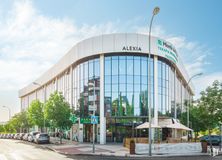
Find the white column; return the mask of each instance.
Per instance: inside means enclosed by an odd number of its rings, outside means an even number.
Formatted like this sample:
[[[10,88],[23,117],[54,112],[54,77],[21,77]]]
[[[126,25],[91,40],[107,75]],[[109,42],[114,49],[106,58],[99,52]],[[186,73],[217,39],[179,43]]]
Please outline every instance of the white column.
[[[70,70],[70,72],[69,77],[70,75],[69,80],[70,87],[69,85],[67,89],[70,89],[70,95],[68,96],[70,96],[69,100],[70,100],[69,104],[70,102],[70,106],[73,112],[73,88],[74,90],[73,85],[73,69],[71,65]],[[73,124],[70,129],[70,141],[72,141],[73,135]]]
[[[154,124],[158,125],[158,57],[156,56],[154,56]]]
[[[100,55],[100,144],[105,144],[106,142],[106,118],[104,116],[104,55]]]
[[[174,77],[174,118],[176,119],[177,118],[177,114],[176,103],[177,97],[176,99],[177,87],[177,80],[176,73],[177,75],[176,70],[175,68]]]
[[[69,100],[70,98],[70,102],[69,102],[72,109],[73,109],[73,89],[74,91],[73,84],[73,69],[71,65],[70,70],[70,75],[69,73],[70,77],[70,83],[69,81],[70,86],[67,88],[70,89],[70,95],[68,96],[70,96]]]
[[[55,85],[54,88],[55,86],[55,91],[58,91],[58,77],[56,77],[55,81]]]

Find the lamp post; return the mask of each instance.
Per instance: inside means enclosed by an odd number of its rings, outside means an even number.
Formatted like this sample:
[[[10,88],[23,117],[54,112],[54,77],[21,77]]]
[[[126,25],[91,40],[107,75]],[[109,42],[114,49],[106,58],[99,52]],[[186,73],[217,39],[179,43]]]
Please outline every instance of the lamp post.
[[[148,81],[149,79],[148,88],[148,113],[149,129],[149,137],[148,135],[149,139],[149,156],[152,156],[152,151],[151,147],[152,143],[151,140],[152,142],[152,138],[151,135],[152,137],[151,120],[152,117],[151,112],[152,112],[151,105],[151,79],[150,72],[151,74],[150,62],[151,43],[151,32],[152,24],[154,16],[158,14],[160,10],[160,8],[159,7],[155,7],[153,11],[152,17],[150,22],[149,33],[149,46],[148,61]]]
[[[95,74],[93,77],[93,83],[89,83],[89,85],[93,86],[93,117],[95,117],[95,111],[96,109],[95,100],[96,102],[95,95],[96,97],[95,92]],[[93,122],[93,144],[92,153],[95,153],[95,125]]]
[[[11,117],[11,109],[7,106],[2,106],[3,108],[7,108],[9,112],[9,121]]]
[[[190,83],[192,79],[198,76],[204,75],[202,74],[204,73],[200,73],[193,75],[188,81],[186,89],[188,90],[189,83]],[[187,114],[187,127],[189,127],[189,114],[190,100],[190,95],[189,97],[188,103]]]
[[[44,103],[46,102],[46,89],[44,87]],[[43,129],[45,133],[45,117],[43,114],[43,119],[44,123],[43,121],[44,125],[43,123],[44,126],[43,127],[44,129]],[[33,82],[33,84],[38,86],[41,87],[42,85],[36,82]],[[43,103],[43,113],[44,115],[44,109],[45,105],[44,107],[45,103],[44,105]]]

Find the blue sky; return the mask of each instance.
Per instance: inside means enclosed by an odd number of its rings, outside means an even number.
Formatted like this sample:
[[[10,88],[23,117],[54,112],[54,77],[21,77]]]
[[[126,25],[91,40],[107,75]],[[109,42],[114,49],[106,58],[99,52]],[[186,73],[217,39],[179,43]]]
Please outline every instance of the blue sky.
[[[222,57],[222,43],[221,39],[222,35],[222,22],[221,20],[222,12],[221,8],[222,4],[221,0],[148,0],[67,0],[63,1],[59,0],[0,0],[0,52],[0,106],[5,105],[11,107],[13,113],[18,112],[20,105],[18,97],[18,90],[28,84],[32,82],[60,59],[74,44],[83,39],[96,35],[105,33],[126,32],[135,32],[147,34],[149,22],[151,17],[152,9],[156,6],[160,6],[160,13],[155,17],[152,34],[171,41],[176,47],[184,62],[185,67],[190,75],[202,72],[205,74],[201,77],[197,78],[193,81],[196,89],[196,97],[198,97],[199,92],[212,83],[214,79],[222,80],[222,68],[220,64]],[[6,109],[0,108],[0,121],[6,121],[8,113]]]

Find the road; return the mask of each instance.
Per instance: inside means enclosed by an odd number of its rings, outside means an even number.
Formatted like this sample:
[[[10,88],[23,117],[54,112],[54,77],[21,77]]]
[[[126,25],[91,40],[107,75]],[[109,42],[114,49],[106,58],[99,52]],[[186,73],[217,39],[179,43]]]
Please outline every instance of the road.
[[[50,150],[44,149],[38,145],[26,142],[15,140],[0,139],[0,160],[90,160],[125,160],[129,159],[131,160],[135,160],[135,158],[131,158],[123,157],[122,158],[118,157],[111,157],[91,156],[71,156],[59,154]],[[222,160],[222,157],[217,157],[211,158],[213,157],[203,156],[198,157],[194,156],[196,157],[171,157],[167,158],[165,157],[141,158],[137,158],[141,160],[147,159],[152,160],[188,160],[186,159],[193,160],[220,160],[218,159]]]

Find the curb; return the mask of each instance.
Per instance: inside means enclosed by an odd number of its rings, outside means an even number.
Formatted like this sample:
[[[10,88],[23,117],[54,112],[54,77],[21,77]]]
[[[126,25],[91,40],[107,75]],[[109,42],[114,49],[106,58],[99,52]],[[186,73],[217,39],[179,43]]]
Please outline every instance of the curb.
[[[123,157],[134,158],[139,159],[144,158],[148,158],[152,157],[154,158],[158,158],[162,157],[162,158],[179,157],[193,157],[198,156],[196,157],[205,156],[209,156],[209,154],[203,154],[187,155],[183,154],[185,155],[180,154],[182,155],[155,155],[151,156],[145,155],[132,155],[128,154],[122,155],[108,154],[98,153],[100,154],[94,153],[96,154],[90,153],[85,153],[71,154],[67,152],[65,152],[57,151],[57,150],[52,148],[48,146],[45,146],[45,148],[46,148],[57,153],[71,156],[93,156],[97,157],[95,156],[110,157],[118,157],[125,158]]]

